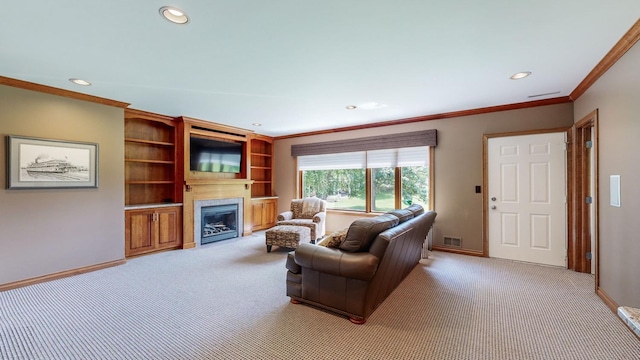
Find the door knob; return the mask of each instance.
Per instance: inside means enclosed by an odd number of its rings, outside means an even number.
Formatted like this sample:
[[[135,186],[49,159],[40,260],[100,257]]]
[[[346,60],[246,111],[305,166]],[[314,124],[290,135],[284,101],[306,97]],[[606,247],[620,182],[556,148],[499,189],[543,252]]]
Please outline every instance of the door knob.
[[[494,211],[497,207],[494,205],[490,207],[492,208],[490,209],[494,209]]]

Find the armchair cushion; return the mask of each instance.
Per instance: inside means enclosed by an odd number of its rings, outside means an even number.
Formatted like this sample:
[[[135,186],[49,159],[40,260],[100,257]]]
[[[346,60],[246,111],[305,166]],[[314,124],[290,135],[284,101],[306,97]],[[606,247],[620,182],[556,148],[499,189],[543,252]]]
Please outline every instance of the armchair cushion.
[[[372,218],[358,219],[352,222],[352,223],[349,227],[345,240],[340,244],[339,249],[348,252],[357,252],[368,251],[371,244],[378,234],[383,231],[395,226],[399,223],[399,219],[395,215],[389,214],[384,214]]]

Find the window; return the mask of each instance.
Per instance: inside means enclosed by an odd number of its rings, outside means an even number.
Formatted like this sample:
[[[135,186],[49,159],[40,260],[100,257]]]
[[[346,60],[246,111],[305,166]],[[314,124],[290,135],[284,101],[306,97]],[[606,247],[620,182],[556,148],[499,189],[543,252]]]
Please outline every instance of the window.
[[[378,150],[347,153],[298,156],[298,168],[300,172],[302,197],[316,196],[327,201],[328,209],[374,212],[384,212],[417,203],[428,209],[430,208],[430,176],[429,165],[431,154],[431,148],[426,146],[419,147]]]

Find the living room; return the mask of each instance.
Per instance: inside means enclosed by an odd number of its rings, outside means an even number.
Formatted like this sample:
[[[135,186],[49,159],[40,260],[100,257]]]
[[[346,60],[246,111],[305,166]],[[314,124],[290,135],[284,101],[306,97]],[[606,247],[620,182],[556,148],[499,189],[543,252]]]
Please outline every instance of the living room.
[[[274,137],[274,180],[279,212],[287,210],[290,201],[298,197],[296,179],[296,161],[290,154],[292,145],[434,129],[438,130],[438,144],[434,154],[435,182],[435,208],[438,212],[433,238],[434,246],[442,248],[444,235],[464,238],[462,252],[468,255],[481,255],[483,251],[483,198],[472,189],[483,184],[482,141],[483,135],[570,127],[593,111],[598,110],[599,182],[601,197],[599,204],[599,233],[598,294],[610,309],[623,305],[640,307],[640,286],[634,277],[638,270],[637,254],[640,250],[640,243],[634,239],[640,228],[635,218],[640,202],[640,196],[631,185],[640,181],[634,155],[640,148],[636,140],[638,133],[640,74],[637,65],[640,60],[640,26],[637,22],[617,44],[610,44],[617,52],[615,60],[606,62],[606,69],[594,67],[598,76],[581,91],[579,96],[468,112],[450,113],[445,116],[393,122],[341,131]],[[68,92],[22,81],[9,76],[0,78],[0,134],[56,139],[68,139],[99,144],[99,186],[93,189],[19,190],[3,189],[0,193],[0,286],[43,278],[54,274],[71,275],[80,270],[100,269],[124,263],[124,188],[125,170],[124,119],[127,103],[105,99],[87,98]],[[621,175],[621,207],[608,206],[609,175]],[[355,218],[329,212],[327,222],[329,231],[342,229]],[[3,160],[0,176],[6,180],[6,149],[3,145],[0,156]]]

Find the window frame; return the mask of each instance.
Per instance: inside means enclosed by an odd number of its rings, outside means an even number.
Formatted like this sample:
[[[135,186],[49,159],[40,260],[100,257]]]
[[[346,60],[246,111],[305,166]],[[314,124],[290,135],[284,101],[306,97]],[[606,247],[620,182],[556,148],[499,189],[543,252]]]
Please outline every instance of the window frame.
[[[373,211],[372,197],[371,185],[372,187],[372,169],[367,167],[365,175],[365,211],[341,209],[327,209],[328,212],[340,212],[374,214],[385,213],[382,211]],[[428,210],[435,210],[435,181],[434,170],[435,158],[434,154],[435,146],[429,146],[429,168],[428,177],[429,189]],[[398,196],[402,194],[402,184],[401,167],[395,167],[395,175],[394,192],[395,208],[398,209],[402,208],[402,196]],[[296,182],[297,186],[297,190],[296,192],[299,199],[303,197],[303,170],[297,170],[297,178]],[[298,169],[298,158],[295,156],[295,168]]]

